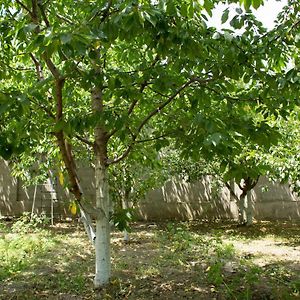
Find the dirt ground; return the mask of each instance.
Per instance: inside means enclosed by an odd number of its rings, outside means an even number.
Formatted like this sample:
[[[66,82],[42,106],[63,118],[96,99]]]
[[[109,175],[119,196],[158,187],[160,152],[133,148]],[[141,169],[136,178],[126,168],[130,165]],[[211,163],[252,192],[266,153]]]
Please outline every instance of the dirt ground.
[[[122,233],[114,231],[112,235],[112,280],[108,286],[98,291],[93,290],[94,255],[92,247],[87,240],[81,227],[76,224],[58,224],[50,229],[49,239],[53,239],[53,245],[42,253],[37,252],[27,266],[0,281],[0,299],[146,299],[242,299],[300,299],[300,223],[271,223],[267,222],[256,224],[250,228],[240,227],[231,223],[225,224],[193,222],[183,223],[137,223],[133,226],[129,244],[122,241]],[[6,234],[1,237],[7,239]]]

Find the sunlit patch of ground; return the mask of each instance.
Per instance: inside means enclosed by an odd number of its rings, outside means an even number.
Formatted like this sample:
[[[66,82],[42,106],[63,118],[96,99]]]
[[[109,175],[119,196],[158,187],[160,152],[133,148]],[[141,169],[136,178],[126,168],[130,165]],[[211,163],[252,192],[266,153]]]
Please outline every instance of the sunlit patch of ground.
[[[250,228],[237,226],[231,223],[225,224],[216,224],[196,222],[154,224],[138,223],[133,225],[129,243],[123,243],[123,233],[112,231],[112,258],[113,276],[110,285],[99,291],[93,290],[94,256],[93,247],[86,237],[82,227],[77,223],[58,223],[54,227],[31,233],[22,234],[13,232],[8,228],[0,230],[0,299],[140,299],[249,299],[300,299],[300,248],[300,224],[284,223],[259,223]]]

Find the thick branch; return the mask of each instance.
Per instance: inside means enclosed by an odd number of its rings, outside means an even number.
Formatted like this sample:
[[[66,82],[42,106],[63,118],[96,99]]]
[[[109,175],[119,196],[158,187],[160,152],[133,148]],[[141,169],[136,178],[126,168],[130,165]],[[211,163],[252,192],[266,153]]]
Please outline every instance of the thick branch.
[[[63,78],[60,73],[56,67],[53,63],[52,60],[45,55],[43,55],[43,57],[47,65],[47,66],[52,74],[56,80],[62,80]]]
[[[232,195],[234,199],[238,202],[239,202],[239,200],[238,196],[237,196],[232,188],[228,182],[225,182],[225,185],[228,189],[231,195],[231,197]]]
[[[32,8],[31,15],[33,23],[36,24],[38,23],[38,1],[36,0],[32,0]]]
[[[55,134],[56,136],[59,148],[69,177],[71,185],[71,191],[77,200],[80,201],[82,196],[82,192],[79,184],[77,176],[76,169],[74,169],[74,165],[70,159],[70,155],[67,150],[66,148],[65,139],[63,131],[60,131]]]

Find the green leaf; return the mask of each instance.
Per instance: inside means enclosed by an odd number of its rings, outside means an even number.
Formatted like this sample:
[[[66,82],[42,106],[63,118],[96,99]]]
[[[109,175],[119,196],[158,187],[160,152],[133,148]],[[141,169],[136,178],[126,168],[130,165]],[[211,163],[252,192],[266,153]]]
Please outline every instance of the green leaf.
[[[188,8],[187,3],[183,2],[181,5],[180,10],[181,8],[181,13],[183,17],[187,17],[188,15]]]
[[[252,0],[252,6],[256,9],[258,9],[262,3],[262,1],[260,0]]]
[[[68,33],[62,33],[60,37],[60,41],[61,39],[62,44],[66,44],[70,42],[72,39],[72,34]]]
[[[214,7],[214,2],[213,4],[212,0],[204,0],[204,2],[203,6],[206,11],[211,18],[212,16],[212,10]]]
[[[223,13],[222,17],[221,18],[222,24],[226,23],[227,19],[228,21],[229,13],[229,9],[227,8]]]
[[[252,3],[252,0],[244,0],[244,6],[247,11],[250,7]]]
[[[192,2],[188,7],[188,16],[191,20],[193,18],[194,14],[194,6]]]
[[[148,12],[145,11],[143,12],[144,16],[145,20],[147,20],[154,28],[156,25],[156,21],[154,17],[149,15]]]
[[[37,24],[31,23],[27,25],[24,27],[24,32],[27,32],[25,33],[30,32],[31,32],[35,30],[38,26]]]

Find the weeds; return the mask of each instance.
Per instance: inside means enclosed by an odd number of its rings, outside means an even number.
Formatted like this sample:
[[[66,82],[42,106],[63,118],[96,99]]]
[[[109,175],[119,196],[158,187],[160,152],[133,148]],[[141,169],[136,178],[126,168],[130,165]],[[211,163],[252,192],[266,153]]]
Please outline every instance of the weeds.
[[[25,212],[17,221],[13,223],[12,228],[11,228],[13,232],[22,233],[34,232],[42,227],[44,227],[50,223],[50,219],[43,213],[38,215],[36,214],[32,214],[28,212]]]
[[[113,233],[116,240],[113,244],[113,273],[117,278],[99,294],[93,291],[92,279],[94,270],[92,249],[83,233],[78,231],[77,227],[67,227],[63,224],[54,235],[54,228],[45,230],[43,221],[34,223],[24,216],[17,224],[10,229],[5,225],[1,225],[0,254],[0,277],[3,281],[0,285],[0,290],[3,290],[3,299],[11,298],[10,289],[6,286],[6,282],[24,282],[22,290],[12,295],[15,299],[39,299],[40,295],[46,295],[55,299],[56,295],[64,294],[70,298],[79,296],[83,299],[150,299],[190,299],[231,299],[235,300],[270,299],[299,299],[300,280],[292,266],[279,261],[267,264],[262,267],[255,264],[255,254],[239,253],[232,243],[236,240],[242,242],[237,234],[229,242],[224,242],[225,231],[211,229],[207,232],[196,230],[190,231],[188,223],[170,223],[163,227],[151,227],[151,235],[147,226],[140,227],[138,231],[133,230],[131,243],[124,245],[116,242],[122,233]],[[62,228],[68,229],[63,232]]]
[[[32,235],[26,235],[20,234],[13,233],[5,235],[4,239],[0,239],[0,257],[2,258],[0,261],[0,281],[16,273],[21,271],[30,265],[33,261],[34,255],[39,255],[44,252],[48,250],[51,246],[52,242],[46,234]]]
[[[35,256],[40,255],[51,248],[53,241],[47,231],[42,231],[40,227],[47,225],[49,220],[45,215],[32,215],[29,213],[24,213],[21,217],[14,222],[9,228],[4,222],[0,223],[1,232],[3,232],[3,236],[0,240],[0,257],[2,258],[0,261],[0,281],[25,269],[32,264]]]

